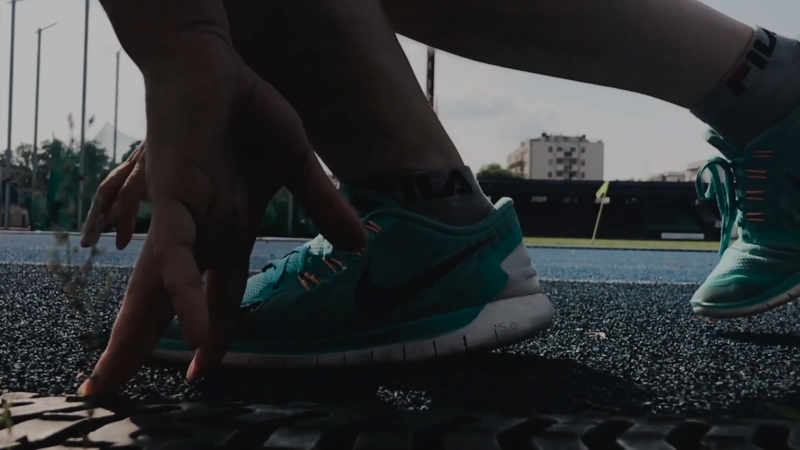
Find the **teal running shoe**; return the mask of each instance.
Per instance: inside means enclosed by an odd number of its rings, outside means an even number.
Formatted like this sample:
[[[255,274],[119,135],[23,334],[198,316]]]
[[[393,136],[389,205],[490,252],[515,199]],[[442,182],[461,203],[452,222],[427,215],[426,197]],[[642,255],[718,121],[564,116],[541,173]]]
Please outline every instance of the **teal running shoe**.
[[[707,140],[721,151],[727,159],[713,157],[698,175],[696,185],[700,196],[705,199],[716,199],[722,216],[722,238],[719,263],[691,299],[692,310],[702,315],[719,318],[730,318],[754,315],[790,302],[800,296],[800,108],[784,121],[755,139],[743,150],[734,147],[712,131],[707,132]],[[711,174],[711,182],[706,190],[702,179],[706,171]],[[731,245],[734,226],[739,226],[739,238]]]
[[[242,304],[238,333],[221,364],[228,366],[309,368],[421,361],[488,351],[523,341],[549,326],[555,314],[552,305],[542,291],[510,199],[500,200],[486,219],[474,226],[462,227],[448,226],[406,211],[390,199],[372,192],[343,187],[342,191],[361,213],[369,237],[366,249],[361,254],[338,251],[320,235],[281,259],[269,263],[261,273],[249,279]],[[185,347],[176,319],[158,344],[154,358],[176,362],[189,362],[194,354]]]

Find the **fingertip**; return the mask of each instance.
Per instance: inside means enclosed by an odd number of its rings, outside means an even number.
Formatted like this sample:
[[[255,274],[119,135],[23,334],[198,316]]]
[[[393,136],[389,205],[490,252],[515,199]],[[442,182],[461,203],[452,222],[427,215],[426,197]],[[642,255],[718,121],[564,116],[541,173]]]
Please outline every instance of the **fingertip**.
[[[94,218],[87,218],[87,222],[85,223],[82,231],[81,232],[81,239],[80,243],[81,247],[86,248],[90,247],[96,244],[99,239],[99,233],[96,224],[89,221],[94,221]]]
[[[356,252],[361,250],[366,246],[367,240],[367,232],[360,219],[356,216],[355,218],[349,217],[342,218],[338,226],[334,225],[319,230],[323,235],[328,240],[336,247],[345,251]]]
[[[187,371],[186,378],[190,381],[195,381],[203,377],[207,373],[217,367],[221,362],[227,350],[230,340],[226,338],[223,342],[211,340],[207,341],[195,351],[194,357]]]
[[[346,251],[358,251],[366,246],[367,238],[367,232],[358,214],[351,204],[339,192],[334,190],[322,204],[307,209],[312,220],[323,235],[336,247]]]
[[[287,186],[303,206],[312,221],[324,236],[336,247],[346,251],[358,251],[366,245],[367,233],[357,212],[349,202],[331,182],[328,176],[323,170],[315,156],[307,161],[301,175],[291,180]]]
[[[196,359],[196,355],[195,357],[191,362],[187,371],[187,375],[186,376],[188,381],[195,381],[200,378],[200,375],[198,369],[197,371]]]
[[[131,237],[126,237],[128,238],[125,238],[120,242],[117,243],[117,246],[118,250],[124,250],[129,244],[132,239]]]
[[[85,397],[91,395],[91,379],[87,379],[89,380],[84,381],[78,389],[77,394],[79,396]]]
[[[77,392],[78,395],[84,397],[93,396],[97,395],[102,387],[99,385],[99,381],[100,377],[97,373],[93,373],[89,378],[82,383]]]
[[[118,250],[122,250],[128,246],[132,238],[135,228],[135,220],[136,215],[128,213],[129,214],[122,214],[117,218],[116,245]]]
[[[130,238],[127,238],[122,234],[118,231],[115,239],[115,243],[117,250],[124,250],[130,241]]]

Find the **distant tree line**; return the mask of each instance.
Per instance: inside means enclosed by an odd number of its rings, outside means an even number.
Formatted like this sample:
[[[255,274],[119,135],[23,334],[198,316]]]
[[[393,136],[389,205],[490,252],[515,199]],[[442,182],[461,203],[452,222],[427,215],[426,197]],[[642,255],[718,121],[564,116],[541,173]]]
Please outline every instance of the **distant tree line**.
[[[482,166],[476,175],[476,178],[481,179],[517,179],[522,178],[520,175],[507,169],[502,168],[499,163],[492,163],[487,165]]]
[[[55,138],[41,142],[35,156],[32,143],[20,143],[12,153],[12,167],[10,173],[11,182],[15,184],[20,194],[20,202],[28,209],[34,229],[54,229],[77,230],[78,212],[77,213],[80,179],[80,143],[74,139],[64,141]],[[95,142],[86,142],[84,146],[84,190],[82,195],[83,215],[87,212],[95,192],[101,182],[115,166],[104,149]],[[129,156],[141,142],[134,142],[124,156]]]

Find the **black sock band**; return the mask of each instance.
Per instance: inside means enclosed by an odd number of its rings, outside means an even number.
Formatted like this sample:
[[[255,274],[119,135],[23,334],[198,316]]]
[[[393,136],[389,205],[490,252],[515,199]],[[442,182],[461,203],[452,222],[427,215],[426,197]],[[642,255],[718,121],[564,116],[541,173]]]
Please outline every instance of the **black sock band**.
[[[400,172],[370,179],[358,180],[349,184],[363,188],[374,190],[390,197],[402,205],[404,209],[417,213],[449,225],[464,226],[475,224],[487,216],[493,210],[493,205],[483,193],[475,177],[469,167],[406,172]]]
[[[709,125],[724,138],[734,145],[742,149],[752,140],[787,117],[800,106],[800,44],[797,40],[783,37],[762,28],[758,27],[745,51],[730,71],[721,82],[692,113]]]

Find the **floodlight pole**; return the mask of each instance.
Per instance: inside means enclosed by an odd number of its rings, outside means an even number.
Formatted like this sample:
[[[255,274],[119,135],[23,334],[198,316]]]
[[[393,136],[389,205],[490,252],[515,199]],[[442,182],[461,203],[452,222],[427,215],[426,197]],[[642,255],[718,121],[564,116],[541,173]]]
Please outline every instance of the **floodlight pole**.
[[[426,81],[427,79],[426,93],[430,104],[433,108],[435,106],[434,99],[434,87],[435,65],[435,51],[432,47],[428,47],[427,56],[427,74]]]
[[[41,51],[41,45],[42,31],[43,31],[56,25],[58,23],[54,23],[44,28],[39,28],[36,32],[38,40],[37,47],[36,85],[35,94],[35,114],[34,127],[33,150],[32,162],[33,168],[33,176],[32,181],[34,189],[36,189],[36,181],[38,178],[38,121],[39,115],[40,81]]]
[[[13,104],[14,61],[15,39],[15,27],[16,5],[17,0],[11,0],[12,11],[11,20],[10,64],[8,111],[8,121],[7,144],[5,159],[5,169],[7,173],[3,176],[2,169],[0,169],[0,189],[4,194],[4,229],[8,230],[10,222],[10,187],[12,172],[11,159]]]
[[[120,58],[120,54],[121,50],[118,50],[116,57],[116,70],[115,93],[115,101],[114,124],[113,153],[113,164],[116,165],[117,161],[117,144],[118,122],[118,111],[119,89],[119,78]]]
[[[89,27],[89,16],[90,0],[85,0],[85,19],[84,42],[83,75],[82,103],[81,118],[81,130],[79,156],[79,195],[77,205],[77,209],[78,219],[77,223],[79,232],[82,227],[83,211],[83,195],[85,187],[85,139],[86,117],[86,102],[87,80],[88,45]]]

